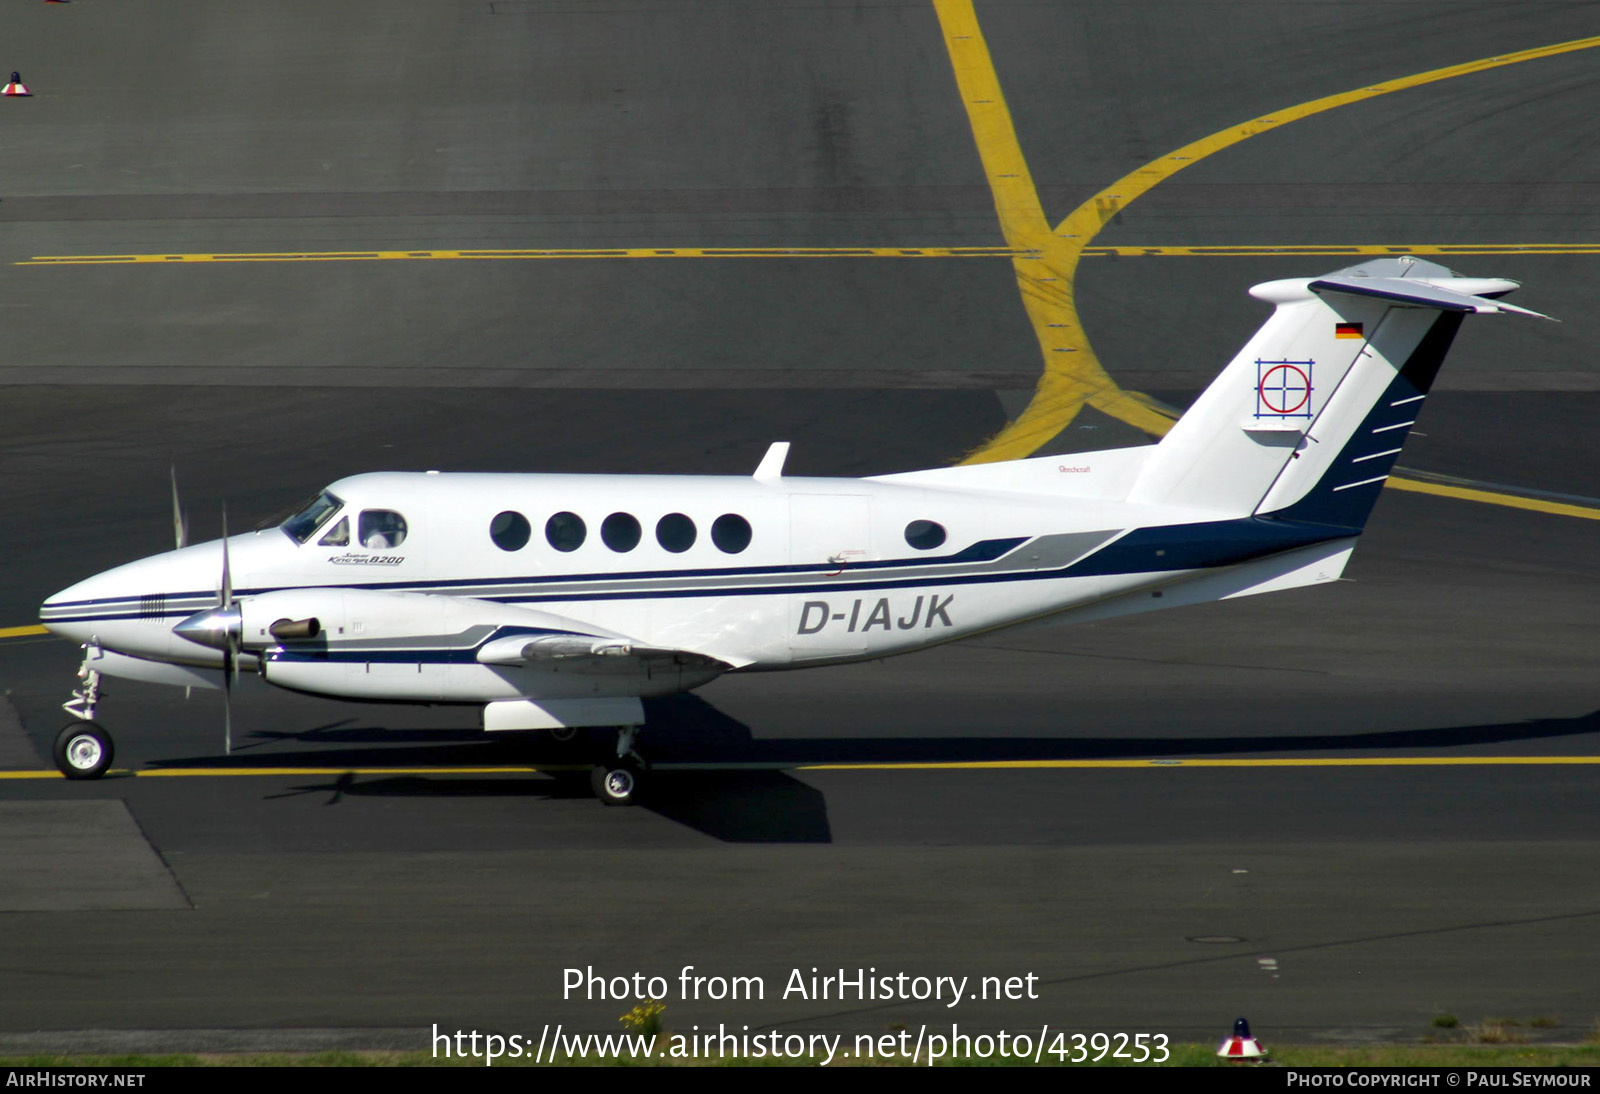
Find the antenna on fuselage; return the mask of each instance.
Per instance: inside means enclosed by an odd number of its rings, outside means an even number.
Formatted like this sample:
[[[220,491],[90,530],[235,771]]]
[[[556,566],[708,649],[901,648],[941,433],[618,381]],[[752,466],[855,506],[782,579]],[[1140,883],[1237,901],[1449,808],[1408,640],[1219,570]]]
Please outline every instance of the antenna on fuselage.
[[[773,481],[782,477],[784,467],[790,448],[790,442],[782,441],[772,443],[752,476],[759,481]]]
[[[182,511],[179,496],[179,491],[176,476],[175,463],[169,466],[170,472],[173,515],[173,527],[175,539],[175,549],[182,549],[188,545],[188,524],[186,516]]]

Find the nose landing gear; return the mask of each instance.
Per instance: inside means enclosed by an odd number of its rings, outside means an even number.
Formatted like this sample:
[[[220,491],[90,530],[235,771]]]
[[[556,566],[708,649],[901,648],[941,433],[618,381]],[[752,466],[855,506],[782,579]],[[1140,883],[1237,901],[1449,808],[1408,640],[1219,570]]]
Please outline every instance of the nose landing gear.
[[[78,672],[82,685],[62,707],[76,719],[67,724],[57,736],[53,750],[54,763],[66,778],[77,780],[101,778],[109,768],[114,756],[114,745],[108,732],[94,720],[95,708],[100,697],[101,675],[92,665],[101,655],[101,649],[94,639],[84,645],[84,660]]]

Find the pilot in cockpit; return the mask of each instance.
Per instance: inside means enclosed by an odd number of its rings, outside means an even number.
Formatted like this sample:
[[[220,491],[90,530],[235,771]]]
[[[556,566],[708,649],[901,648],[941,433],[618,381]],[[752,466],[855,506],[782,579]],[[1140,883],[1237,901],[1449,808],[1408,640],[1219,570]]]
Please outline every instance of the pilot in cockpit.
[[[388,549],[400,546],[407,536],[407,526],[403,517],[397,512],[385,510],[365,510],[360,514],[359,531],[361,545],[369,549]]]

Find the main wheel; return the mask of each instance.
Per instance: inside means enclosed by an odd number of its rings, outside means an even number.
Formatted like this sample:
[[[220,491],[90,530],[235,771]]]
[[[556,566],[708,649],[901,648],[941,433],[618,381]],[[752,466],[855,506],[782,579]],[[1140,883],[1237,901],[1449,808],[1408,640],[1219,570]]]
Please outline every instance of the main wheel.
[[[76,780],[100,778],[109,768],[114,758],[114,747],[110,735],[94,721],[75,721],[63,728],[56,739],[53,751],[54,762],[66,778]]]
[[[635,804],[641,781],[641,773],[639,767],[620,761],[613,761],[597,765],[591,771],[591,788],[601,803],[610,806],[627,806]]]

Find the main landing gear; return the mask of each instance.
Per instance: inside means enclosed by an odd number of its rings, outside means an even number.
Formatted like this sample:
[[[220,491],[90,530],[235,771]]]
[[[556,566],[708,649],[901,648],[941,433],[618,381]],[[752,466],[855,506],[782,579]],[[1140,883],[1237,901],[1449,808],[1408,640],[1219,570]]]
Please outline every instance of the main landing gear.
[[[93,719],[96,705],[100,697],[101,674],[91,666],[100,651],[98,646],[92,642],[84,646],[85,656],[78,673],[82,685],[62,707],[76,719],[64,727],[57,736],[53,750],[55,764],[66,778],[77,780],[101,778],[109,768],[114,758],[114,745],[108,732]]]
[[[590,785],[597,799],[606,806],[628,806],[636,803],[648,766],[643,758],[633,747],[641,726],[619,726],[616,756],[596,764],[591,770]]]

